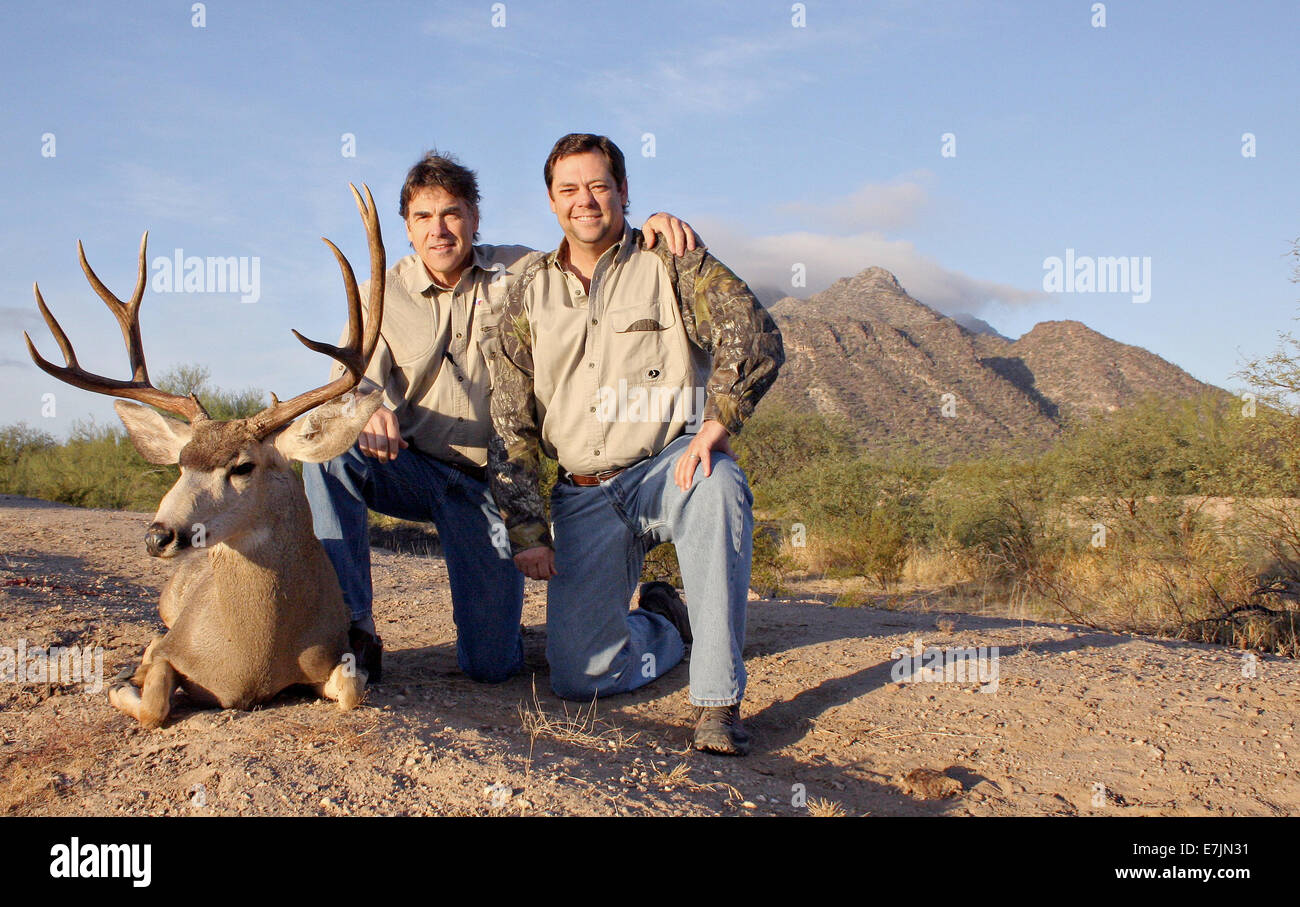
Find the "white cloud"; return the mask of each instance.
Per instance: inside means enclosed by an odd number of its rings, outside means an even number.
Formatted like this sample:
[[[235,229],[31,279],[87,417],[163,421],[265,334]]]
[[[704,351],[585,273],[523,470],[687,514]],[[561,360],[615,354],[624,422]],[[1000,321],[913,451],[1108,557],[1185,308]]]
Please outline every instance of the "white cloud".
[[[765,298],[788,295],[804,297],[824,289],[840,278],[852,276],[869,267],[878,265],[892,272],[911,296],[939,311],[949,314],[960,312],[976,313],[991,301],[1014,304],[1044,300],[1047,296],[1039,289],[1027,290],[950,270],[917,250],[910,241],[890,239],[875,230],[842,235],[804,231],[754,237],[723,223],[700,220],[699,229],[715,254]],[[792,287],[792,266],[802,263],[806,276],[807,287]]]
[[[844,198],[828,203],[792,202],[778,207],[780,214],[797,219],[806,225],[818,229],[833,226],[849,230],[888,230],[910,226],[916,223],[930,203],[928,185],[933,179],[933,173],[921,170],[887,183],[867,183]]]

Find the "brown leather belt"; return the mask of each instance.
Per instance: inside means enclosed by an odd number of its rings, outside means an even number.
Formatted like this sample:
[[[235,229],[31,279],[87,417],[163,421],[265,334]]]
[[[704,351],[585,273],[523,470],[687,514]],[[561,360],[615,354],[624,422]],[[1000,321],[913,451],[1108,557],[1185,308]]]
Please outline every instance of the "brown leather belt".
[[[560,470],[560,480],[568,484],[585,487],[596,486],[615,477],[623,472],[626,468],[620,468],[589,475],[573,474],[564,470]]]

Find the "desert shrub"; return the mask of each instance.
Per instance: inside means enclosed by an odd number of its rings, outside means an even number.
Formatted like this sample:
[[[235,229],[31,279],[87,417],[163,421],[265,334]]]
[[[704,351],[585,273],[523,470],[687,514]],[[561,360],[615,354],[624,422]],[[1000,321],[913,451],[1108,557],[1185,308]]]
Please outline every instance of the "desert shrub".
[[[1154,495],[1270,495],[1295,493],[1299,475],[1288,465],[1295,465],[1285,436],[1286,420],[1275,408],[1255,406],[1253,416],[1243,403],[1216,390],[1194,398],[1171,401],[1152,396],[1112,413],[1099,415],[1072,425],[1061,445],[1043,457],[1043,462],[1072,494],[1090,496],[1109,494],[1133,498]]]
[[[984,460],[952,466],[930,486],[923,505],[930,545],[942,549],[961,549],[975,566],[979,578],[984,582],[1013,583],[1033,571],[1049,570],[1070,543],[1067,526],[1060,508],[1060,488],[1055,476],[1042,466],[1042,461]]]
[[[77,506],[116,509],[152,510],[177,478],[178,470],[173,466],[154,466],[141,459],[123,429],[100,426],[90,421],[74,423],[68,441],[61,445],[27,447],[8,471],[11,478],[7,488],[9,492]]]
[[[155,381],[155,386],[169,393],[184,395],[195,394],[213,420],[227,420],[249,417],[261,411],[267,404],[264,393],[252,387],[241,391],[228,391],[210,385],[210,370],[204,366],[193,364],[184,364],[174,368]]]
[[[58,447],[56,439],[48,433],[28,426],[22,422],[0,428],[0,493],[17,494],[26,494],[27,481],[25,477],[25,468],[21,465],[30,457],[37,457]]]
[[[643,565],[641,577],[641,582],[661,581],[669,583],[677,588],[683,588],[683,582],[675,548],[672,543],[661,543],[649,551]]]
[[[154,466],[139,456],[124,429],[117,425],[101,426],[92,421],[74,422],[66,441],[59,443],[53,436],[20,423],[0,429],[0,491],[84,507],[152,511],[180,474],[176,466]],[[260,390],[229,392],[210,386],[207,368],[181,365],[155,382],[156,386],[171,393],[196,393],[214,419],[242,418],[257,412],[264,406]]]
[[[793,559],[786,553],[784,542],[787,530],[780,525],[758,524],[754,529],[752,564],[750,587],[763,598],[778,598],[787,596],[790,592],[786,585],[786,578],[794,567]]]
[[[762,402],[733,443],[733,448],[755,494],[757,506],[766,506],[763,496],[768,486],[779,481],[782,477],[810,468],[815,469],[828,460],[851,459],[857,452],[849,429],[843,421],[829,420],[813,410],[797,410],[780,400],[773,399]]]

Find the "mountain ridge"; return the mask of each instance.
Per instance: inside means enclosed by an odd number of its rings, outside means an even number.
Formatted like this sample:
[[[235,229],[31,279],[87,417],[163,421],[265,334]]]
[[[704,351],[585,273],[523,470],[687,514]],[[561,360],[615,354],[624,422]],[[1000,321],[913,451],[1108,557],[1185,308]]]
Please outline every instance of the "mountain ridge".
[[[983,454],[1011,442],[1045,445],[1059,435],[1066,421],[1116,409],[1153,393],[1180,399],[1216,389],[1146,349],[1116,341],[1075,320],[1044,321],[1013,341],[976,317],[947,316],[909,295],[892,272],[873,265],[805,299],[787,296],[767,306],[785,339],[786,364],[772,394],[796,406],[811,404],[824,416],[846,419],[861,442],[870,447],[905,445],[931,449],[941,460]]]

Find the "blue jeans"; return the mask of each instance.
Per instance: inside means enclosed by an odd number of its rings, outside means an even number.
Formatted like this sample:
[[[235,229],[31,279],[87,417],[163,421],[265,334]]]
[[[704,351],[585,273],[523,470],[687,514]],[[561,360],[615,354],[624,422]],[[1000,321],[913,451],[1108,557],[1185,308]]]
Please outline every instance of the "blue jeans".
[[[662,542],[672,541],[678,554],[694,641],[690,667],[690,701],[697,706],[732,705],[742,699],[747,678],[742,655],[752,554],[752,496],[743,472],[733,459],[715,455],[710,477],[698,467],[691,486],[685,493],[673,481],[674,464],[692,438],[684,435],[659,453],[598,486],[580,487],[558,482],[550,498],[557,573],[549,582],[547,635],[552,688],[561,698],[582,700],[634,690],[664,674],[684,658],[684,644],[677,630],[662,616],[629,607],[648,550]]]
[[[410,521],[434,522],[447,563],[457,635],[457,655],[460,668],[477,682],[500,682],[523,669],[521,621],[524,578],[513,564],[506,530],[487,485],[434,458],[407,447],[393,461],[384,463],[363,455],[357,446],[325,464],[303,463],[303,481],[313,515],[314,529],[334,566],[354,623],[370,617],[373,601],[367,509]]]

